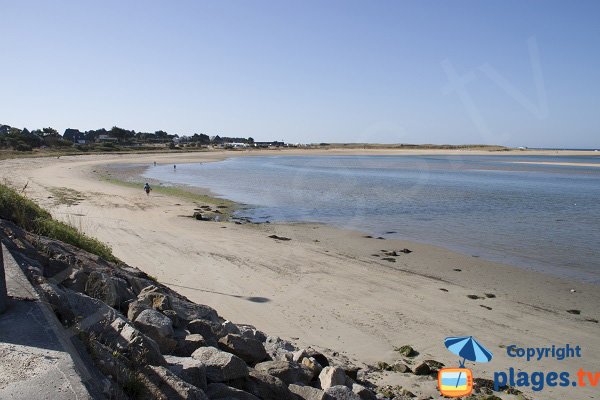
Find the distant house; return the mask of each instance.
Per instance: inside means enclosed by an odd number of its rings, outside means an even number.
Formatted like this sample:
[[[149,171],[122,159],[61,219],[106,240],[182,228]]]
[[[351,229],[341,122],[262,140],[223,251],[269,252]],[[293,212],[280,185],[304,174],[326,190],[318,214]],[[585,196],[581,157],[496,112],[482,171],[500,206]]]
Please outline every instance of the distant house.
[[[285,146],[285,143],[283,142],[276,141],[272,141],[270,142],[254,142],[254,146],[257,147],[263,148],[276,147],[281,147]]]
[[[246,143],[241,143],[233,142],[231,143],[225,143],[224,146],[226,148],[246,148],[250,146]]]
[[[111,137],[108,135],[99,135],[99,136],[96,141],[97,142],[110,142],[114,143],[118,142],[118,139],[116,138]]]
[[[88,141],[84,132],[79,131],[78,129],[73,129],[69,128],[67,129],[66,129],[63,135],[63,139],[70,141],[77,144],[84,144],[88,143]]]

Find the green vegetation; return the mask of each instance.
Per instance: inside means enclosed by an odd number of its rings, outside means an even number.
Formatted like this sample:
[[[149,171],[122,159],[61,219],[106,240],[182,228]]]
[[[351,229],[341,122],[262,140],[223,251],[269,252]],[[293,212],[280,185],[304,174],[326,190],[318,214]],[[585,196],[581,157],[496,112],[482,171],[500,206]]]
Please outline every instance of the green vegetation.
[[[394,347],[394,351],[398,352],[401,355],[407,357],[414,357],[416,354],[412,346],[408,345],[404,345],[400,347]]]
[[[213,205],[219,208],[223,218],[228,218],[237,207],[237,203],[229,200],[215,197],[209,195],[201,194],[186,190],[185,188],[174,186],[168,186],[152,185],[152,192],[187,200],[201,204],[208,204]],[[105,175],[101,175],[101,179],[112,184],[139,189],[140,191],[144,184],[141,182],[132,182],[120,180],[110,176]]]
[[[4,185],[0,184],[0,218],[8,220],[28,231],[67,243],[102,257],[107,260],[115,262],[119,261],[112,253],[111,249],[105,244],[80,232],[74,228],[64,223],[54,220],[50,214],[32,201],[21,195],[14,190]]]
[[[47,189],[53,194],[55,204],[64,204],[70,206],[77,205],[78,203],[86,198],[83,193],[70,188],[62,187],[52,187]]]

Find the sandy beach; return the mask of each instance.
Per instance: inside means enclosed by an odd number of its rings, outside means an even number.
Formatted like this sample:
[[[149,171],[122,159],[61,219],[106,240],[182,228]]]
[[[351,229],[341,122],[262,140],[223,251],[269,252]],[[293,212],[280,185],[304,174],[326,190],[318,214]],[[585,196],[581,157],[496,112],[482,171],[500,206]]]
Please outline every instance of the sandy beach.
[[[466,254],[458,254],[439,247],[404,241],[370,239],[360,232],[346,231],[319,224],[237,224],[230,222],[197,221],[189,217],[200,203],[155,192],[148,196],[140,189],[115,184],[100,179],[100,170],[108,164],[176,164],[214,161],[237,155],[264,155],[272,152],[212,152],[208,153],[99,155],[5,160],[0,162],[0,179],[18,189],[26,187],[25,194],[50,211],[54,216],[109,244],[118,258],[141,269],[194,301],[215,307],[225,317],[237,323],[249,323],[264,331],[304,344],[313,344],[338,351],[359,362],[372,365],[380,361],[391,362],[398,358],[393,347],[410,343],[419,353],[417,360],[434,359],[458,367],[457,359],[444,348],[443,339],[448,336],[474,335],[495,354],[491,364],[470,365],[477,377],[492,378],[493,371],[505,371],[511,367],[531,372],[539,370],[576,373],[580,368],[597,372],[600,355],[600,291],[598,287],[491,262]],[[534,363],[507,357],[505,347],[513,344],[525,347],[563,346],[567,343],[582,346],[582,358],[559,360],[549,359]],[[381,375],[379,383],[409,385],[415,393],[437,397],[434,383],[424,384],[401,374],[387,373]],[[310,152],[316,154],[491,154],[487,152],[446,151],[340,150]],[[534,396],[541,399],[573,398],[573,388],[549,387]],[[399,254],[393,263],[382,259],[382,250],[391,251],[404,248],[412,250],[410,254]],[[577,387],[577,398],[596,398],[599,388]],[[78,200],[66,203],[57,199],[56,193],[67,188]],[[528,151],[528,155],[556,155],[556,151]],[[497,152],[498,156],[520,154],[516,152]],[[307,154],[300,149],[285,154]],[[582,154],[586,152],[560,152],[565,155]],[[271,234],[292,240],[272,239]],[[578,316],[566,310],[581,310]]]

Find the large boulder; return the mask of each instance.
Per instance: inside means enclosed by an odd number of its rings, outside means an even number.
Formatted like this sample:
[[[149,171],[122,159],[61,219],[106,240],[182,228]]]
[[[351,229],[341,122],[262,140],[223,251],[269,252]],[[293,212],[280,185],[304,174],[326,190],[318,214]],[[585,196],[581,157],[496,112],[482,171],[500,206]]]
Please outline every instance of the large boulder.
[[[342,368],[336,367],[325,367],[319,375],[319,379],[321,387],[324,391],[331,387],[341,385],[345,385],[346,381],[346,376],[345,372]]]
[[[139,295],[145,288],[154,286],[155,282],[149,279],[129,274],[126,274],[125,278],[134,292],[134,294]]]
[[[85,293],[89,296],[100,300],[112,307],[120,308],[123,303],[134,298],[135,296],[124,279],[116,277],[97,271],[94,271],[90,273],[85,285]]]
[[[350,388],[340,385],[336,385],[338,386],[333,386],[325,390],[326,394],[335,400],[361,400],[361,397],[357,394],[353,392]]]
[[[134,321],[141,312],[148,309],[152,309],[151,308],[148,304],[135,300],[137,301],[130,302],[128,305],[127,316],[129,320]]]
[[[168,364],[168,369],[183,380],[201,389],[205,390],[207,389],[206,368],[201,362],[190,357],[165,356],[165,359]]]
[[[221,324],[223,329],[226,333],[231,334],[241,335],[241,331],[237,325],[228,320],[226,320]]]
[[[231,387],[226,385],[222,383],[213,383],[208,386],[206,393],[211,400],[259,400],[256,396],[236,388]]]
[[[165,365],[166,362],[160,351],[158,344],[153,340],[142,333],[126,320],[122,318],[116,318],[110,325],[103,334],[100,335],[101,340],[111,348],[125,352],[130,360],[135,364]]]
[[[190,334],[183,337],[176,337],[176,345],[172,352],[173,355],[181,357],[190,357],[194,351],[196,351],[198,348],[206,346],[207,344],[202,335],[198,334]]]
[[[311,380],[319,376],[323,368],[322,367],[313,357],[304,357],[301,362],[302,366],[309,371],[310,371],[311,376]]]
[[[374,392],[370,390],[364,386],[361,385],[353,382],[352,387],[352,392],[356,394],[363,400],[377,400],[377,397]]]
[[[181,321],[185,324],[197,319],[202,319],[221,324],[218,314],[214,309],[206,305],[196,304],[189,301],[178,298],[172,295],[170,298],[172,308],[177,314]]]
[[[176,345],[176,341],[173,339],[174,331],[172,325],[171,319],[156,310],[148,309],[141,312],[137,317],[134,322],[136,326],[141,331],[157,342],[162,353],[168,353],[174,349]]]
[[[311,371],[307,368],[295,362],[287,361],[267,361],[255,365],[255,370],[277,377],[287,384],[291,384],[298,383],[307,384],[311,381],[313,376]]]
[[[144,304],[153,309],[161,311],[169,309],[172,309],[170,298],[167,294],[163,293],[163,290],[155,286],[148,286],[141,291],[138,295],[138,301]]]
[[[328,400],[326,393],[322,390],[310,386],[306,386],[291,384],[287,387],[290,391],[304,400]]]
[[[209,400],[202,390],[184,381],[168,369],[164,367],[149,366],[144,369],[141,375],[145,378],[144,383],[152,399],[161,400]]]
[[[105,327],[121,315],[116,310],[99,300],[74,291],[69,289],[61,289],[57,285],[50,283],[43,283],[38,286],[63,324],[70,326],[75,325],[78,330],[92,331],[97,333],[103,331]]]
[[[287,387],[284,382],[277,378],[268,374],[255,370],[251,370],[247,379],[244,383],[244,387],[242,389],[264,400],[296,400],[295,396]]]
[[[262,343],[257,340],[243,337],[235,334],[228,334],[220,339],[219,340],[219,347],[223,350],[236,355],[249,364],[254,364],[263,361],[268,358],[268,356]]]
[[[269,355],[273,360],[293,360],[293,352],[298,350],[293,344],[276,336],[270,336],[265,339],[264,345],[265,349]]]
[[[192,354],[192,358],[196,359],[205,365],[207,378],[208,382],[217,383],[242,378],[248,376],[248,369],[244,361],[235,355],[225,352],[213,347],[201,347]]]
[[[241,335],[248,338],[255,339],[259,341],[264,343],[267,339],[267,335],[261,331],[257,330],[254,326],[245,324],[238,324],[237,326],[239,330]]]
[[[202,335],[206,342],[208,346],[218,347],[218,340],[226,335],[226,334],[221,325],[217,323],[210,321],[202,319],[197,319],[188,323],[187,328],[188,331],[193,334],[198,334]]]

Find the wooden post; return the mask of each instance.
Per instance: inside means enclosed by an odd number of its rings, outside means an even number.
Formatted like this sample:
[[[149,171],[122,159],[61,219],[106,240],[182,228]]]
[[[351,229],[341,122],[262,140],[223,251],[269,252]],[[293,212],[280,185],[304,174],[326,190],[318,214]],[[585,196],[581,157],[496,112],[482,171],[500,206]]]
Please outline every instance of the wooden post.
[[[6,287],[5,274],[3,256],[3,247],[0,241],[0,315],[6,310],[7,306],[7,291]]]

